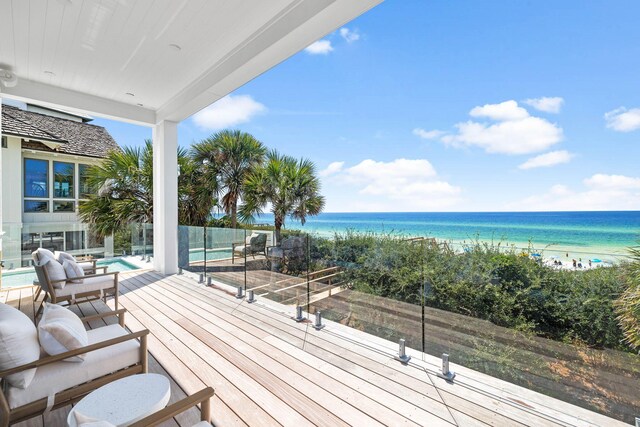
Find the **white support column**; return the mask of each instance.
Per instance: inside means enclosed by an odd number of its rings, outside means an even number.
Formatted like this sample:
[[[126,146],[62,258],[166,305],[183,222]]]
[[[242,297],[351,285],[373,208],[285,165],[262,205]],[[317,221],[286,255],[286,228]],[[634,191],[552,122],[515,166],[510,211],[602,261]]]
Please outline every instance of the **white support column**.
[[[177,122],[163,121],[154,126],[153,131],[153,250],[154,269],[164,274],[172,274],[177,273],[178,267],[178,174],[177,151]]]

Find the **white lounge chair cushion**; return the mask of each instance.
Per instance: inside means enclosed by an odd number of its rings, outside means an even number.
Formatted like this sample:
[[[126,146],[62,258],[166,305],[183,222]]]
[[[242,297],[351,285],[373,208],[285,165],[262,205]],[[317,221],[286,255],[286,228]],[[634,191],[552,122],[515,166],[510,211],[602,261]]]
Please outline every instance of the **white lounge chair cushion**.
[[[138,363],[140,359],[139,341],[135,340],[128,341],[87,353],[84,361],[80,364],[60,362],[42,366],[38,368],[29,387],[22,389],[14,387],[9,387],[6,394],[10,407],[15,408],[47,397],[56,393]],[[116,324],[87,331],[89,345],[125,335],[128,331]]]
[[[77,411],[74,411],[75,418],[77,427],[116,427],[115,425],[107,421],[99,420],[92,418],[82,414]]]
[[[82,284],[73,283],[69,284],[64,288],[56,292],[57,297],[77,295],[86,292],[92,292],[107,289],[111,289],[115,287],[115,275],[107,275],[95,277],[88,276],[84,278]]]
[[[93,262],[81,262],[76,264],[85,271],[92,271],[94,270],[94,266]]]
[[[55,355],[80,348],[88,345],[88,336],[83,323],[76,314],[64,307],[54,304],[45,303],[45,306],[42,317],[38,326],[38,333],[40,344],[45,352],[50,355]],[[82,362],[86,355],[83,354],[63,360],[70,362]]]
[[[19,310],[8,305],[0,303],[0,370],[10,369],[19,366],[38,360],[40,356],[40,346],[38,342],[38,336],[36,328],[32,320]],[[33,379],[36,372],[36,368],[7,376],[7,380],[10,385],[15,388],[24,388],[29,386]]]
[[[66,260],[76,262],[75,258],[70,254],[66,252],[60,251],[55,251],[54,254],[56,260],[61,264]]]
[[[79,266],[75,261],[64,260],[62,265],[65,271],[67,278],[83,277],[85,274],[84,269]],[[82,279],[77,280],[73,280],[72,283],[83,283]]]
[[[50,281],[65,280],[67,276],[64,268],[61,263],[57,261],[52,251],[43,248],[39,248],[31,254],[34,261],[43,264]],[[53,283],[53,287],[57,289],[63,289],[66,283],[64,282]]]

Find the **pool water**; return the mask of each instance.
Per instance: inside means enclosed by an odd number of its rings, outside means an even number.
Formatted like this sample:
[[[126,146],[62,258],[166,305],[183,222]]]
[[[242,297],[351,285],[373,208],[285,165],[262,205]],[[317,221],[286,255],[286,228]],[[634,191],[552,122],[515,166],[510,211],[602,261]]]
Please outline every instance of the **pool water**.
[[[224,259],[232,257],[232,253],[230,249],[207,249],[206,251],[207,261],[217,260]],[[189,252],[189,262],[204,261],[204,257],[205,251],[202,249],[191,249]]]
[[[37,276],[34,270],[32,268],[28,269],[22,269],[15,271],[2,271],[1,287],[2,289],[21,286],[32,285],[34,280],[37,280]],[[97,260],[97,266],[108,266],[108,272],[123,271],[128,271],[138,269],[135,265],[129,263],[121,259],[114,259]]]

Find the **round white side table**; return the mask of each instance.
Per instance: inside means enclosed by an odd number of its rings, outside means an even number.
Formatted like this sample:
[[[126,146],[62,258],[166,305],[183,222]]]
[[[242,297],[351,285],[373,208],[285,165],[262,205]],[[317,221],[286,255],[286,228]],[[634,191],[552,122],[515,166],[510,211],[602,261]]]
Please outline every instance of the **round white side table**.
[[[120,379],[105,385],[93,391],[78,402],[68,414],[67,423],[69,427],[77,427],[75,415],[76,411],[85,416],[102,421],[107,421],[119,427],[129,425],[164,408],[170,400],[170,384],[167,378],[158,374],[139,374]]]

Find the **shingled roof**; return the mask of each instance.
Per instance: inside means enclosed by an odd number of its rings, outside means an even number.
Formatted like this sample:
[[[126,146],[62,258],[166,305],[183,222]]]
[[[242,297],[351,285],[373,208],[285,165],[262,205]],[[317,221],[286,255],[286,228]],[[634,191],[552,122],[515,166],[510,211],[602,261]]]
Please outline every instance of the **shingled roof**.
[[[23,110],[12,106],[2,105],[2,133],[24,138],[23,147],[40,151],[64,153],[85,156],[103,158],[111,151],[121,149],[104,127],[94,125]],[[54,142],[60,144],[54,149],[38,141]]]

